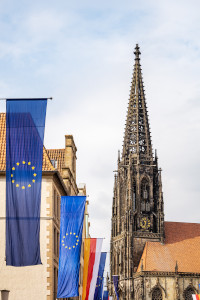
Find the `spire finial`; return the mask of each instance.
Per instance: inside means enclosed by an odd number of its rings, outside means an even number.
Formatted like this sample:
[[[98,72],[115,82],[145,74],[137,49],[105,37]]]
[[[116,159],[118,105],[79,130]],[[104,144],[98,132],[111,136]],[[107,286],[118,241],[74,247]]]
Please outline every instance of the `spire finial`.
[[[139,62],[140,58],[141,57],[139,57],[141,53],[140,50],[139,46],[137,43],[135,49],[134,55],[135,53],[135,60],[138,60]]]

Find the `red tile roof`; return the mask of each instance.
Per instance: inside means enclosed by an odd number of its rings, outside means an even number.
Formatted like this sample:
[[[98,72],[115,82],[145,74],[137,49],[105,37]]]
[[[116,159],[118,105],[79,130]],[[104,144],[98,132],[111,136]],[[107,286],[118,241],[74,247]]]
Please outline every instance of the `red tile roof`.
[[[164,245],[159,242],[147,242],[144,249],[137,272],[141,271],[141,264],[143,260],[143,271],[161,271],[174,272],[175,270],[176,260],[178,264],[178,272],[185,272],[200,273],[200,224],[194,223],[165,222],[165,243]]]

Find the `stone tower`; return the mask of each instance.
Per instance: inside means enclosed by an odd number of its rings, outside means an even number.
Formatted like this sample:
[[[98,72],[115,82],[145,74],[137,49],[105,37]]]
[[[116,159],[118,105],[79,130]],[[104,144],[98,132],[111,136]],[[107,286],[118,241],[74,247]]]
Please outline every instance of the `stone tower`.
[[[111,294],[114,294],[112,279],[112,275],[119,275],[119,289],[120,299],[134,299],[133,278],[138,266],[146,241],[158,241],[163,242],[164,238],[164,220],[163,199],[161,175],[161,169],[158,168],[158,163],[157,154],[153,156],[148,116],[143,83],[140,61],[140,50],[138,45],[136,45],[135,52],[135,61],[127,114],[124,137],[122,155],[118,157],[118,166],[114,181],[114,192],[112,210],[112,220],[110,262],[110,282],[109,289]]]

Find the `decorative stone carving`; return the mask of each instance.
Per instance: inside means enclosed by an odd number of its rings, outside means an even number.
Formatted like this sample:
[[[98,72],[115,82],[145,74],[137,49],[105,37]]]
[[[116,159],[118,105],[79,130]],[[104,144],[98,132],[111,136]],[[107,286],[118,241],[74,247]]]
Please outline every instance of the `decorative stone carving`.
[[[191,279],[189,284],[185,289],[183,293],[184,300],[191,300],[191,298],[192,300],[191,295],[195,293],[196,295],[198,292],[198,291],[194,286],[192,282],[192,279]]]

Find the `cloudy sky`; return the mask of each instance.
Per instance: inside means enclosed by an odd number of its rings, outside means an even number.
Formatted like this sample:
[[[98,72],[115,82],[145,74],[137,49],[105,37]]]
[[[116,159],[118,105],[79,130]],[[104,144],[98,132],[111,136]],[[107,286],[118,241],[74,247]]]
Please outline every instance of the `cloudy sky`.
[[[36,0],[32,1],[22,0],[0,0],[0,97],[54,97],[53,101],[48,101],[45,144],[46,148],[64,148],[64,134],[73,134],[78,149],[77,156],[77,178],[79,183],[86,183],[90,204],[89,210],[91,226],[90,232],[93,237],[105,237],[104,250],[109,250],[110,224],[113,186],[113,171],[116,167],[118,149],[122,149],[124,127],[134,60],[133,52],[136,42],[140,45],[142,54],[141,61],[152,135],[153,148],[158,150],[159,164],[163,171],[163,186],[165,206],[165,220],[175,221],[199,222],[200,216],[200,70],[200,0],[175,0],[106,1],[78,0],[74,1],[64,0]],[[0,101],[0,111],[5,111],[5,102]]]

